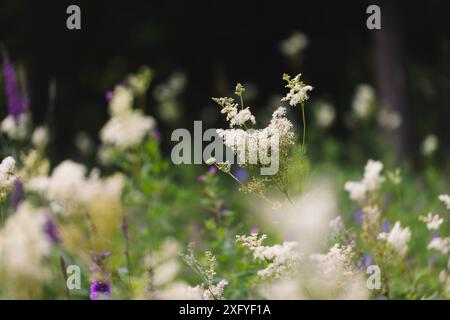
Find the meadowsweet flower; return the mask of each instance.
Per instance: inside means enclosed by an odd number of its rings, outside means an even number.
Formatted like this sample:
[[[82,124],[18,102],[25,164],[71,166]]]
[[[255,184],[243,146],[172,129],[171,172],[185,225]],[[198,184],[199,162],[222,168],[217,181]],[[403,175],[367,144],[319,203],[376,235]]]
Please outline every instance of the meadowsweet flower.
[[[359,203],[364,202],[368,194],[378,190],[381,184],[385,181],[385,177],[380,174],[383,168],[383,164],[379,161],[376,161],[369,159],[365,167],[364,176],[361,181],[350,181],[346,183],[344,187],[346,191],[348,191],[351,199]]]
[[[133,103],[134,98],[130,88],[123,85],[119,85],[114,89],[109,105],[109,110],[111,117],[118,116],[127,112],[131,110]]]
[[[438,230],[440,226],[443,222],[444,221],[438,214],[434,215],[430,212],[427,216],[420,216],[419,219],[421,221],[425,223],[426,223],[428,229],[431,230]]]
[[[309,43],[307,36],[303,33],[298,31],[293,33],[290,37],[284,40],[280,43],[280,49],[281,53],[287,57],[291,58],[296,56],[308,46],[308,41]]]
[[[438,139],[435,135],[431,134],[430,134],[426,136],[422,143],[421,148],[422,154],[425,156],[429,156],[434,153],[437,149],[439,144],[439,140]]]
[[[29,202],[23,202],[18,208],[14,215],[11,215],[6,222],[4,228],[0,232],[0,265],[0,274],[6,275],[2,280],[2,288],[13,294],[19,298],[30,298],[30,294],[39,291],[40,285],[39,283],[48,278],[49,274],[43,263],[43,259],[50,253],[50,244],[44,231],[45,217],[45,210],[33,208]]]
[[[383,109],[378,113],[377,120],[380,126],[387,129],[394,130],[399,128],[402,122],[402,119],[401,114],[395,111],[390,111]]]
[[[7,135],[9,139],[17,141],[22,141],[26,139],[29,133],[30,121],[30,114],[27,112],[18,114],[16,117],[10,114],[1,122],[0,127],[0,131]]]
[[[122,150],[135,146],[142,142],[145,136],[150,133],[151,129],[153,129],[155,125],[155,121],[153,117],[143,115],[139,110],[133,110],[113,117],[107,122],[100,132],[101,141],[106,144]]]
[[[47,145],[49,141],[49,135],[47,127],[43,126],[39,126],[34,130],[32,135],[31,140],[35,148],[39,150],[44,150]]]
[[[344,231],[344,225],[341,216],[337,216],[337,217],[331,220],[329,224],[332,231],[337,234],[342,233],[340,232]]]
[[[439,195],[439,199],[447,208],[448,209],[450,210],[450,196],[445,194],[441,194],[443,195]]]
[[[285,74],[284,73],[283,78],[287,83],[286,87],[290,89],[289,93],[280,100],[283,101],[288,101],[291,106],[295,106],[299,104],[303,104],[308,98],[308,91],[312,91],[313,87],[309,85],[305,85],[300,79],[302,74],[299,74],[292,79],[289,75]]]
[[[333,122],[335,118],[335,110],[332,104],[325,102],[321,102],[314,107],[315,113],[315,117],[317,125],[321,128],[326,128],[330,126]]]
[[[386,241],[393,246],[394,249],[402,256],[406,254],[408,247],[408,243],[411,238],[411,232],[409,228],[410,227],[402,228],[400,222],[397,221],[394,225],[391,231],[387,233],[383,232],[378,235],[378,239]]]
[[[357,118],[364,119],[369,117],[374,107],[375,96],[375,92],[373,88],[366,84],[362,84],[357,87],[355,96],[353,102],[352,107],[353,111]]]
[[[3,202],[11,191],[16,181],[15,170],[15,161],[11,156],[4,158],[0,165],[0,202]]]
[[[448,253],[450,249],[450,237],[444,238],[438,237],[436,237],[432,239],[427,248],[430,250],[433,249],[439,251],[443,254],[445,255],[448,254]]]

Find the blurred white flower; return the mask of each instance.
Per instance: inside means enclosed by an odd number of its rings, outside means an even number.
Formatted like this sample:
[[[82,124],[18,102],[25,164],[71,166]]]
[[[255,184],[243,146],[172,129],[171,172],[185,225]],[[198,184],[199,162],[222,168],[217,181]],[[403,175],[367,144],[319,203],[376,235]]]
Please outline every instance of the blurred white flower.
[[[441,252],[441,253],[445,255],[448,254],[448,253],[450,249],[450,237],[446,238],[437,237],[432,239],[427,248],[430,249],[434,249]]]
[[[352,107],[353,111],[357,118],[363,119],[367,119],[371,114],[373,110],[374,106],[375,98],[375,91],[370,85],[366,84],[361,84],[357,86],[355,97],[353,101]]]
[[[429,156],[433,154],[437,149],[439,144],[438,138],[434,135],[432,134],[430,134],[426,136],[422,143],[421,150],[423,155],[425,156]]]
[[[378,235],[378,240],[384,240],[391,244],[393,247],[401,256],[405,255],[408,249],[408,243],[411,238],[411,232],[409,228],[410,227],[402,228],[400,223],[398,220],[394,225],[391,231],[387,233],[383,232]]]
[[[83,132],[78,132],[75,138],[75,145],[78,151],[84,156],[88,156],[93,152],[94,148],[94,144],[91,138],[87,133],[82,131]]]
[[[427,228],[430,230],[438,230],[440,226],[443,222],[444,221],[438,214],[434,215],[430,212],[427,216],[421,216],[420,215],[419,220],[427,224]]]
[[[280,50],[282,54],[289,58],[295,57],[296,56],[303,50],[308,46],[308,42],[309,42],[307,37],[304,33],[300,32],[296,31],[298,32],[293,33],[290,37],[284,40],[280,43]]]
[[[131,110],[134,98],[131,89],[127,87],[122,85],[117,85],[114,90],[113,95],[109,104],[109,110],[111,117],[118,116]]]
[[[7,135],[9,139],[18,141],[22,141],[27,138],[29,133],[30,121],[30,113],[21,113],[16,121],[12,115],[8,115],[2,122],[0,126],[0,130]]]
[[[33,144],[38,150],[42,150],[45,149],[49,141],[49,134],[48,130],[46,126],[38,126],[33,132],[31,140]]]
[[[439,200],[444,203],[444,204],[447,208],[448,209],[450,210],[450,196],[445,194],[441,194],[443,195],[439,195]]]
[[[15,174],[15,161],[12,157],[8,156],[0,162],[0,202],[3,202],[11,191],[17,178]]]
[[[378,115],[377,119],[380,126],[384,128],[394,130],[399,128],[402,122],[402,119],[401,114],[395,111],[390,111],[383,109],[378,113]]]
[[[338,234],[344,231],[344,225],[341,216],[337,216],[337,217],[331,220],[329,224],[332,231],[336,234]]]
[[[366,198],[368,193],[373,192],[379,189],[381,185],[386,179],[380,174],[383,168],[382,162],[369,159],[365,167],[364,176],[361,181],[352,181],[346,182],[345,187],[344,185],[345,190],[349,192],[351,199],[359,203],[363,202]]]
[[[138,145],[150,131],[151,129],[155,127],[155,121],[153,117],[144,115],[138,110],[133,110],[111,118],[100,131],[100,137],[103,143],[110,145],[122,150]]]
[[[10,288],[9,294],[17,290],[27,290],[28,286],[33,286],[33,281],[42,281],[49,275],[43,263],[43,258],[50,254],[51,244],[44,231],[45,217],[45,210],[33,208],[29,202],[22,202],[15,213],[9,217],[3,229],[0,233],[0,272],[6,276],[2,280],[2,287]],[[28,292],[22,292],[21,297],[27,297]],[[36,288],[30,288],[30,290],[36,290]],[[22,285],[27,282],[29,285]]]
[[[321,102],[323,103],[319,103],[314,106],[316,122],[318,126],[322,128],[326,128],[330,126],[333,122],[335,118],[335,110],[333,105],[329,103],[325,102]]]

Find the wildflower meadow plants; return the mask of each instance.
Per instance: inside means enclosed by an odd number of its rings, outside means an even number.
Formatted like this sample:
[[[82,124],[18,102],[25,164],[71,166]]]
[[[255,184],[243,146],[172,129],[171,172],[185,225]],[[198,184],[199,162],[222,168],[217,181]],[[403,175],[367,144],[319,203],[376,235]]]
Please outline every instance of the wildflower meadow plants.
[[[217,135],[237,160],[236,164],[211,158],[201,167],[172,164],[161,150],[161,140],[170,135],[160,131],[157,120],[146,112],[146,94],[153,84],[153,71],[146,66],[129,75],[106,94],[107,119],[100,131],[95,163],[83,163],[68,159],[54,164],[47,153],[54,134],[50,123],[33,127],[26,90],[6,52],[2,61],[8,112],[1,125],[2,159],[0,166],[0,297],[34,299],[363,299],[373,298],[434,299],[450,298],[450,250],[448,182],[444,181],[432,170],[422,178],[415,175],[408,166],[386,168],[381,160],[368,160],[363,170],[310,162],[308,140],[310,130],[316,136],[333,122],[336,115],[332,104],[310,104],[322,108],[318,127],[307,127],[309,100],[313,87],[303,82],[301,75],[282,75],[287,91],[265,126],[261,126],[246,100],[246,88],[238,83],[234,89],[235,97],[213,98],[229,127],[216,129]],[[187,80],[185,75],[176,73],[153,90],[161,113],[174,124],[177,120],[165,108],[176,110]],[[367,117],[375,105],[372,88],[359,87],[355,100],[354,113]],[[80,149],[95,149],[85,136],[79,136]],[[286,45],[284,51],[301,50],[303,44]],[[223,172],[233,179],[224,179]]]

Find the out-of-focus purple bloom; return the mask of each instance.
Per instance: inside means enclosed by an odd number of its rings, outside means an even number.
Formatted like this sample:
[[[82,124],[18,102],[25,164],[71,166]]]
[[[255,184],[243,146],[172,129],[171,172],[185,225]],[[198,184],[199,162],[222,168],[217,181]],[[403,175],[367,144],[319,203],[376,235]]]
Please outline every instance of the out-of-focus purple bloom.
[[[211,166],[208,171],[208,173],[213,174],[217,173],[218,170],[216,166]]]
[[[200,182],[204,182],[205,180],[205,176],[203,175],[199,175],[201,176],[197,176],[197,181]]]
[[[384,232],[389,232],[390,230],[390,222],[387,220],[385,220],[382,224],[382,228]]]
[[[113,96],[113,90],[109,90],[105,93],[105,97],[108,103],[109,102],[110,102]]]
[[[359,210],[355,212],[354,217],[356,223],[362,223],[363,217],[363,212],[360,210]]]
[[[17,179],[15,182],[13,190],[11,194],[10,198],[14,211],[17,210],[17,209],[20,204],[24,199],[24,190],[23,185],[21,181]]]
[[[363,258],[363,263],[366,268],[370,266],[371,264],[372,266],[372,263],[373,259],[371,255],[365,255]]]
[[[160,139],[160,135],[161,136],[159,131],[155,129],[154,129],[151,134],[152,138],[156,140]]]
[[[90,288],[90,299],[92,300],[96,300],[104,298],[110,298],[111,296],[111,285],[109,282],[103,281],[92,280]]]
[[[438,231],[434,231],[432,234],[432,239],[440,237],[440,235]]]
[[[241,182],[245,182],[248,178],[249,174],[247,170],[242,168],[237,168],[239,169],[235,170],[234,174]]]
[[[60,242],[61,240],[59,232],[57,226],[48,214],[47,213],[44,226],[44,230],[49,240],[54,244],[56,244]]]
[[[21,95],[17,81],[16,73],[13,65],[8,58],[4,52],[3,56],[4,60],[3,67],[3,72],[5,80],[5,86],[8,106],[8,110],[9,114],[13,116],[16,122],[17,122],[21,113],[24,112],[24,108],[22,99]]]
[[[250,232],[251,234],[256,233],[258,233],[258,235],[260,231],[259,228],[255,227],[252,227],[250,230]]]
[[[381,295],[379,296],[378,296],[374,299],[377,300],[387,300],[386,296]]]

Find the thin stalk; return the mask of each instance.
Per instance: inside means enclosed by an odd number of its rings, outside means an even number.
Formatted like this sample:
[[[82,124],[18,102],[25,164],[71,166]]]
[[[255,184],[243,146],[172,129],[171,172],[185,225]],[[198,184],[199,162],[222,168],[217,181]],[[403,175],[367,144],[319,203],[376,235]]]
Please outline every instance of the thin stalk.
[[[304,108],[304,102],[302,102],[301,105],[302,120],[303,124],[302,141],[302,146],[303,152],[305,149],[306,131],[306,124]]]

